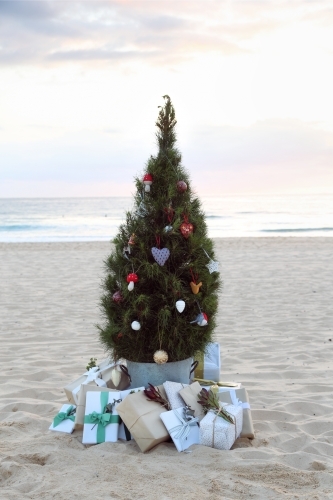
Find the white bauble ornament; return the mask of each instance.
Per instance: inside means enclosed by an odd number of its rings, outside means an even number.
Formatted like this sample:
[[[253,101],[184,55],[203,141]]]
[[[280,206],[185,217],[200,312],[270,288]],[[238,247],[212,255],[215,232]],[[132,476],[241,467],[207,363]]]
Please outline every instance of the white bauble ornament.
[[[134,289],[134,283],[135,282],[131,281],[128,286],[128,290],[131,291]]]
[[[178,311],[178,312],[182,313],[184,311],[185,307],[185,302],[182,300],[178,300],[175,305],[176,305],[176,307]]]
[[[173,230],[173,226],[169,225],[168,225],[164,227],[164,232],[167,233],[171,232]]]
[[[131,324],[131,328],[134,330],[138,330],[136,331],[140,330],[141,326],[139,322],[138,321],[134,321]]]
[[[159,350],[154,353],[153,358],[156,364],[165,364],[168,360],[168,355],[166,351],[162,350]]]
[[[111,373],[111,380],[115,387],[119,387],[118,386],[121,380],[121,372],[116,368],[114,368]]]

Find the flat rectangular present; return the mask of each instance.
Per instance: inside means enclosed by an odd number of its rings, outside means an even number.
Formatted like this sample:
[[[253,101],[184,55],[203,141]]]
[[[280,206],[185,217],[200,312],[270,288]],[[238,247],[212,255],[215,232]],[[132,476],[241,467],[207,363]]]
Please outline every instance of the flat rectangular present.
[[[120,392],[114,391],[105,392],[107,391],[88,391],[86,395],[86,402],[82,442],[84,444],[97,444],[105,442],[116,442],[118,439],[118,432],[120,420],[117,410],[117,406],[120,402]]]
[[[198,382],[195,382],[180,390],[179,393],[183,400],[185,401],[186,405],[190,407],[195,412],[194,415],[199,418],[199,421],[205,416],[202,405],[198,403],[198,396],[202,388]]]
[[[212,342],[208,344],[204,353],[200,353],[199,355],[195,357],[195,360],[198,361],[198,365],[195,370],[193,376],[194,378],[205,379],[209,380],[218,381],[220,377],[221,366],[220,347],[219,343],[215,342]]]
[[[83,428],[85,412],[86,402],[86,396],[87,392],[117,392],[113,389],[108,388],[89,385],[82,385],[79,394],[79,399],[78,404],[76,408],[75,421],[75,430],[82,430]]]
[[[68,433],[71,434],[74,430],[74,424],[76,407],[74,405],[64,404],[61,409],[59,413],[55,416],[49,430]]]
[[[233,445],[235,441],[239,436],[242,429],[243,411],[240,406],[226,405],[224,407],[227,412],[234,417],[235,424],[232,424],[220,416],[216,415],[214,411],[209,411],[201,421],[200,424],[200,444],[206,446],[222,450],[229,450]]]
[[[200,432],[197,418],[186,419],[186,407],[182,407],[167,412],[161,413],[160,417],[168,431],[178,451],[181,452],[190,447],[191,445],[200,443]]]
[[[117,410],[121,418],[134,438],[142,452],[145,452],[162,442],[170,440],[169,434],[159,415],[167,411],[161,404],[148,400],[144,392],[138,392],[134,394],[130,394],[118,405]]]
[[[116,388],[111,379],[112,371],[118,365],[109,361],[111,360],[105,359],[100,365],[89,370],[84,374],[73,382],[67,385],[64,389],[69,402],[78,406],[79,398],[79,392],[82,385],[89,385],[93,387],[98,386],[118,390],[118,391],[126,389],[129,387],[129,377],[121,371],[120,374],[120,381]]]
[[[250,405],[249,400],[248,394],[245,388],[235,389],[237,390],[230,389],[218,394],[219,401],[237,406],[241,406],[243,409],[243,425],[241,435],[241,437],[253,439],[255,437]]]
[[[133,439],[133,437],[124,423],[125,422],[121,422],[119,426],[118,437],[120,439],[128,441]],[[121,398],[123,400],[130,394],[135,393],[140,391],[144,391],[145,387],[138,387],[140,388],[129,389],[120,392]]]

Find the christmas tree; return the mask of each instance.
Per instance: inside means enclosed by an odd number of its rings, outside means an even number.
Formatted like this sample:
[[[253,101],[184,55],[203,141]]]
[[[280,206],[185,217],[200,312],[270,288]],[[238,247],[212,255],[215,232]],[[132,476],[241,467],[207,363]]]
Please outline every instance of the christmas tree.
[[[183,360],[202,352],[212,339],[217,309],[220,283],[218,264],[214,259],[213,242],[208,238],[205,217],[199,200],[191,188],[189,176],[181,163],[181,155],[176,146],[175,128],[176,124],[175,112],[169,96],[164,96],[164,106],[160,108],[156,124],[158,148],[157,155],[149,157],[143,176],[136,179],[136,193],[134,199],[134,209],[126,214],[126,222],[120,226],[119,231],[114,240],[114,249],[106,261],[107,275],[104,282],[104,294],[101,301],[105,324],[99,327],[101,342],[115,360],[122,358],[132,361],[150,363],[159,363]]]

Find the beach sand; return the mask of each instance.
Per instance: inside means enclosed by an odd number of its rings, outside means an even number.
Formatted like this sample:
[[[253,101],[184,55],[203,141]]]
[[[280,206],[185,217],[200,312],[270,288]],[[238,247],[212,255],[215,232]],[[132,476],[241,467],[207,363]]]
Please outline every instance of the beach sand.
[[[100,361],[105,357],[94,325],[101,320],[98,304],[104,259],[110,251],[110,243],[42,243],[0,244],[1,387],[0,394],[0,499],[6,499],[188,499],[333,499],[333,313],[333,238],[223,238],[215,240],[224,286],[220,301],[216,339],[221,343],[222,361],[221,379],[241,381],[248,390],[256,434],[255,440],[238,440],[233,451],[220,451],[196,445],[189,454],[178,453],[172,443],[162,444],[143,455],[134,442],[106,443],[85,448],[81,443],[82,432],[67,435],[47,430],[53,417],[66,401],[63,387],[83,373],[90,357],[95,356]]]

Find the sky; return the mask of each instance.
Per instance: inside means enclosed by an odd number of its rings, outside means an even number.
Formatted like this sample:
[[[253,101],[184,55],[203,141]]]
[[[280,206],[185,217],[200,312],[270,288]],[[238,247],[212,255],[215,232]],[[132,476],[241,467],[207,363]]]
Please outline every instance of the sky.
[[[176,110],[178,147],[195,189],[200,195],[333,193],[333,5],[331,0],[156,0],[64,1],[0,0],[0,197],[131,196],[134,190],[133,177],[141,174],[150,155],[156,153],[155,122],[163,94],[169,94]]]

